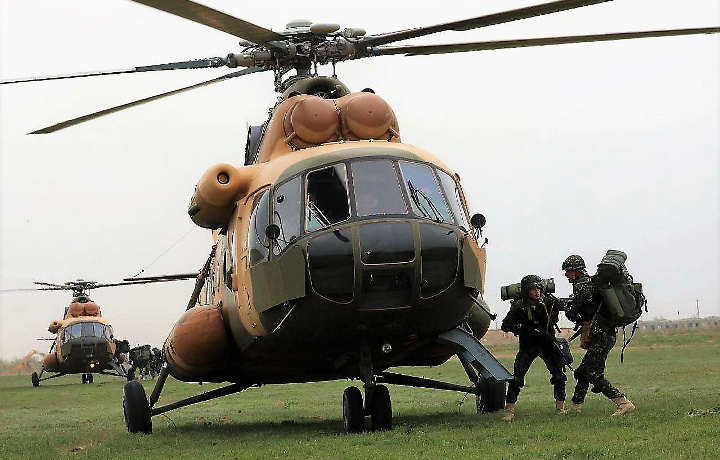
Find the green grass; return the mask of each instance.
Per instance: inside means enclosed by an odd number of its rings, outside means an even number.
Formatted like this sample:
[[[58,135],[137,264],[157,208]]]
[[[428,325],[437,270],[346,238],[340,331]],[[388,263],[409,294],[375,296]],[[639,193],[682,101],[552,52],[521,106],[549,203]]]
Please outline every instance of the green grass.
[[[306,384],[267,386],[169,412],[153,419],[154,435],[129,435],[125,429],[121,404],[123,380],[97,375],[93,385],[82,385],[78,375],[43,382],[39,388],[32,388],[29,376],[0,377],[0,459],[23,459],[275,459],[420,459],[467,458],[498,459],[718,459],[720,448],[720,334],[717,329],[686,332],[637,335],[625,353],[625,363],[619,363],[619,346],[610,354],[607,377],[630,397],[639,409],[624,418],[610,418],[614,405],[599,394],[589,394],[582,415],[555,416],[549,376],[539,359],[533,364],[518,402],[516,422],[502,423],[500,413],[476,415],[473,398],[454,392],[391,386],[394,418],[394,431],[344,435],[341,417],[341,395],[348,382],[341,381]],[[466,377],[457,361],[435,368],[417,368],[400,370],[424,376],[465,383]],[[169,379],[160,402],[165,403],[219,386],[188,384]],[[510,344],[491,348],[510,369],[516,348]],[[575,383],[570,377],[567,393],[571,393]],[[150,393],[154,381],[143,382]]]

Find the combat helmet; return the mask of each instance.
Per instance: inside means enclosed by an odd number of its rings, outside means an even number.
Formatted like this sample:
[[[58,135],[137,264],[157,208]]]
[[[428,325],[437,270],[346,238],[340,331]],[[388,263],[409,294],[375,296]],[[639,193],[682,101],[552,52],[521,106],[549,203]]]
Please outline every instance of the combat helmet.
[[[521,291],[524,296],[529,290],[535,287],[541,287],[540,282],[543,280],[537,275],[525,275],[521,280]]]
[[[571,270],[584,270],[586,267],[585,263],[582,257],[576,254],[571,254],[573,255],[568,256],[562,264],[562,270],[566,271]]]

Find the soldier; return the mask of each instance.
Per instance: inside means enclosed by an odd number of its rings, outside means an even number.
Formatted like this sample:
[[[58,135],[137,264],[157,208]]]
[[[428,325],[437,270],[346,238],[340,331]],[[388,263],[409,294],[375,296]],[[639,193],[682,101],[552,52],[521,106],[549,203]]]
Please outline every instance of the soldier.
[[[601,393],[614,402],[618,406],[612,416],[621,416],[635,409],[634,404],[629,400],[604,377],[607,356],[616,342],[617,328],[612,325],[609,312],[602,302],[602,297],[595,288],[586,270],[585,262],[581,256],[573,254],[567,257],[562,266],[566,276],[573,287],[573,294],[566,308],[566,318],[589,331],[589,341],[583,347],[588,349],[574,373],[576,384],[569,412],[580,413],[590,384],[594,385],[591,392]]]
[[[519,337],[519,349],[515,359],[513,379],[509,382],[507,391],[505,413],[503,420],[512,421],[515,417],[515,405],[521,389],[524,385],[524,378],[535,358],[540,357],[544,362],[551,375],[550,383],[553,385],[556,411],[559,415],[565,413],[566,382],[567,378],[564,371],[564,363],[554,342],[559,310],[564,309],[564,303],[551,295],[542,292],[540,284],[541,278],[536,275],[527,275],[521,279],[521,298],[512,300],[510,310],[501,325],[501,330],[505,332],[512,332]]]

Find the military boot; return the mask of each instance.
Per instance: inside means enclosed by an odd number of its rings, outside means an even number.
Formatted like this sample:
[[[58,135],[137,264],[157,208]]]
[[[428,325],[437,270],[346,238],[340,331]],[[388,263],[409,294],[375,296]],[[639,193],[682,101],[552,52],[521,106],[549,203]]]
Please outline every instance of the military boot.
[[[625,396],[617,398],[612,399],[613,402],[616,403],[617,407],[616,411],[611,416],[622,416],[634,410],[636,406],[629,400]]]
[[[565,403],[564,401],[555,401],[555,404],[556,412],[558,415],[562,415],[566,414]]]
[[[567,411],[567,413],[580,414],[582,411],[582,403],[579,404],[573,403]]]
[[[504,421],[513,421],[515,418],[515,404],[513,403],[507,403],[505,407],[505,414],[503,418],[501,419]]]

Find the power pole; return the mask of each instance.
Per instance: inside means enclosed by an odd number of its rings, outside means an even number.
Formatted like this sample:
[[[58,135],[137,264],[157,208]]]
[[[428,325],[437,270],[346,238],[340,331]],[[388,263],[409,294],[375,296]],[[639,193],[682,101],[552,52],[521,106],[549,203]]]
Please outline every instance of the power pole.
[[[699,309],[699,300],[696,299],[696,315],[698,319],[700,318]]]

